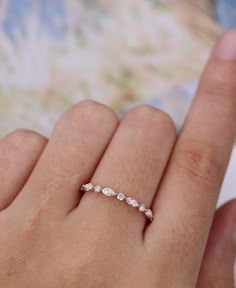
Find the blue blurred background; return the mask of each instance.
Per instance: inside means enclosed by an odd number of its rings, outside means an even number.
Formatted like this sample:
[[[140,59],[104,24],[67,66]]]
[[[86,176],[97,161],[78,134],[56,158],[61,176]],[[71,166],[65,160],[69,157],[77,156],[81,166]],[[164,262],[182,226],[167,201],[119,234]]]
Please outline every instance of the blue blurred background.
[[[22,1],[14,0],[9,0],[7,15],[5,19],[3,24],[4,30],[10,37],[14,38],[14,31],[18,30],[23,34],[27,32],[25,20],[34,11],[39,10],[39,18],[42,26],[51,36],[56,37],[60,37],[65,34],[67,25],[66,21],[66,17],[65,4],[63,0],[20,0]],[[215,15],[215,19],[225,28],[231,28],[236,27],[236,0],[215,0],[214,5],[213,15]],[[86,1],[89,2],[95,2],[93,1]]]

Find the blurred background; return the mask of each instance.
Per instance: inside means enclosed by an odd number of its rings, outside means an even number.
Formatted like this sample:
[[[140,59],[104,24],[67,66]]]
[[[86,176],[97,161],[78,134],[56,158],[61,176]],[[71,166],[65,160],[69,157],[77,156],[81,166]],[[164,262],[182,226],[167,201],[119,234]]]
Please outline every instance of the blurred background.
[[[69,106],[83,99],[92,99],[109,105],[121,115],[129,108],[143,102],[156,106],[170,113],[179,129],[191,103],[199,77],[212,45],[224,29],[236,27],[236,0],[164,0],[122,0],[118,1],[96,0],[0,0],[0,137],[19,127],[34,129],[48,136],[56,121]],[[236,151],[234,151],[219,203],[220,204],[236,196]]]
[[[225,1],[214,2],[205,0],[192,1],[182,0],[122,0],[118,1],[96,0],[0,0],[0,129],[0,133],[4,134],[17,127],[24,127],[36,129],[45,134],[49,134],[55,122],[61,113],[74,103],[82,99],[91,99],[103,102],[121,113],[136,103],[147,101],[160,107],[170,113],[180,127],[190,103],[199,77],[211,47],[223,28],[232,24],[229,20],[228,13],[220,13],[225,7]],[[232,21],[236,19],[233,13]]]

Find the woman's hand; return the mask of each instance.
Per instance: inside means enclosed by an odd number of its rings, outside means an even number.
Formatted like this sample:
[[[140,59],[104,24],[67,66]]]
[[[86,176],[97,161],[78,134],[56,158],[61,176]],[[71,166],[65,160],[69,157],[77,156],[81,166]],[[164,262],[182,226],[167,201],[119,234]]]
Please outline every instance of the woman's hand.
[[[214,50],[204,73],[194,102],[181,132],[178,138],[171,118],[163,112],[147,106],[141,106],[133,109],[119,122],[115,114],[108,108],[94,102],[86,101],[71,108],[58,123],[49,141],[36,133],[19,130],[0,141],[0,181],[1,185],[0,200],[0,287],[28,288],[45,288],[74,287],[87,288],[101,287],[194,288],[216,287],[223,288],[232,287],[233,283],[232,269],[235,253],[236,203],[232,202],[220,210],[216,215],[206,251],[206,245],[214,214],[217,200],[234,141],[236,127],[236,32],[229,32],[220,41]],[[143,214],[114,198],[110,198],[98,193],[87,192],[83,194],[80,189],[82,185],[89,182],[112,188],[136,199],[154,211],[154,221],[149,224]]]

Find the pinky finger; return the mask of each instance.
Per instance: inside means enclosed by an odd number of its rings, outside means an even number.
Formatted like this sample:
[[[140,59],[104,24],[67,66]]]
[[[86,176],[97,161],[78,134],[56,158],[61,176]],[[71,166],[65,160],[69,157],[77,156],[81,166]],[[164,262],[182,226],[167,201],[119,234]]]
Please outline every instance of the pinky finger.
[[[211,287],[224,288],[234,288],[234,263],[236,255],[236,199],[226,204],[217,211],[214,220],[210,234],[207,247],[205,253],[198,281],[197,288],[207,288]]]

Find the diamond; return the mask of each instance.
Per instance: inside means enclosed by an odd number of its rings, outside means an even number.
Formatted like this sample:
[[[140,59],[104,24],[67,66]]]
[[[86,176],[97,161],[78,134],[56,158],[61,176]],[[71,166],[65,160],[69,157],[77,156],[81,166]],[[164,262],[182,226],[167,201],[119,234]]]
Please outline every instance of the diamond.
[[[118,193],[117,195],[117,199],[121,201],[125,199],[126,198],[124,194],[122,193]]]
[[[88,184],[83,185],[83,190],[85,191],[89,191],[93,189],[93,184],[92,183],[88,183]]]
[[[129,205],[133,207],[138,207],[139,205],[137,201],[135,199],[128,197],[126,200],[126,201],[128,204]]]
[[[115,196],[118,194],[115,192],[110,188],[105,188],[103,189],[102,190],[103,194],[110,197]]]
[[[94,191],[97,193],[101,192],[102,190],[102,188],[101,187],[97,185],[97,186],[94,187]]]
[[[152,220],[153,218],[153,214],[151,210],[149,209],[147,209],[145,213],[148,218]]]
[[[144,212],[145,210],[145,205],[143,204],[141,204],[139,208],[140,213],[141,212]]]

